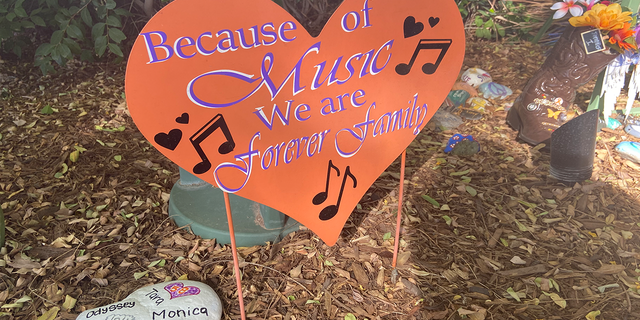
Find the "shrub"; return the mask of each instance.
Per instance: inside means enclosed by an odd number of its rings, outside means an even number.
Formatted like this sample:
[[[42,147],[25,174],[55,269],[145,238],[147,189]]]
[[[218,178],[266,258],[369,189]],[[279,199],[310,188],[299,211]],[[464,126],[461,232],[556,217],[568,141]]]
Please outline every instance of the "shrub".
[[[132,15],[129,10],[118,6],[115,0],[0,0],[0,47],[4,53],[11,52],[21,59],[25,51],[39,45],[33,54],[35,59],[34,63],[45,74],[54,70],[52,61],[63,66],[70,58],[79,57],[83,60],[91,61],[96,57],[102,57],[108,52],[118,57],[123,57],[123,42],[126,38],[123,28],[123,21]]]

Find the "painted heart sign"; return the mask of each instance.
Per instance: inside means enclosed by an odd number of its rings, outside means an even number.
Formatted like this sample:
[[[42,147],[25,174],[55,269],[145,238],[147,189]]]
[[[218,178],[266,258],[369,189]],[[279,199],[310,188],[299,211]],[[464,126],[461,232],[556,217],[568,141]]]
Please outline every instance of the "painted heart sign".
[[[286,214],[308,227],[329,245],[334,244],[351,212],[374,181],[410,143],[433,115],[452,87],[462,64],[465,46],[463,24],[454,0],[346,0],[335,12],[318,37],[311,37],[299,23],[278,5],[268,0],[175,0],[155,15],[138,36],[129,58],[126,77],[126,95],[130,112],[139,129],[154,146],[175,163],[222,190],[262,203]]]

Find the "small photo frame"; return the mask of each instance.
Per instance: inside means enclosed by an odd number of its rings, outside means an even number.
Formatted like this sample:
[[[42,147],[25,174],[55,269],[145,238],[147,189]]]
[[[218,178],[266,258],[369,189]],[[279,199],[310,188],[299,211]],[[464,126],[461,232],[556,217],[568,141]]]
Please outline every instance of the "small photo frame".
[[[604,43],[600,30],[595,29],[581,33],[581,35],[584,47],[587,54],[590,54],[603,51],[607,49]]]

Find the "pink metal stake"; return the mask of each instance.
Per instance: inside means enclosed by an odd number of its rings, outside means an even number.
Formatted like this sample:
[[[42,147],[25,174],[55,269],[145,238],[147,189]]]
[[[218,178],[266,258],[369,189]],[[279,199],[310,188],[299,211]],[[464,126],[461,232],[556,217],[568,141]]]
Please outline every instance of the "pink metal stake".
[[[240,308],[241,318],[242,320],[246,320],[244,305],[243,300],[241,279],[240,275],[239,262],[237,254],[237,249],[235,239],[235,235],[233,226],[233,222],[230,204],[228,192],[223,192],[228,222],[232,252],[237,289],[238,295],[238,299]]]
[[[394,245],[394,253],[393,258],[392,265],[395,270],[396,266],[399,248],[400,232],[402,216],[403,196],[403,190],[405,171],[406,149],[402,152],[401,160],[401,164],[399,184],[398,209],[395,238]]]

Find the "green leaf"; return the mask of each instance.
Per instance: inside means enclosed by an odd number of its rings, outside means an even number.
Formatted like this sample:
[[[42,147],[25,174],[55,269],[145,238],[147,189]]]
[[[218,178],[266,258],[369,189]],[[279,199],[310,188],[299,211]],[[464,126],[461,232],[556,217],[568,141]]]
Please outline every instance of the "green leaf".
[[[62,43],[61,43],[57,46],[56,50],[59,55],[65,58],[71,58],[71,51],[67,45]]]
[[[123,53],[119,47],[119,46],[113,43],[109,43],[108,46],[110,52],[120,57],[123,57]]]
[[[103,146],[105,146],[105,143],[100,140],[96,140],[97,142]]]
[[[549,296],[554,302],[562,308],[566,308],[567,304],[566,300],[562,298],[556,293],[553,293],[549,294]]]
[[[452,222],[452,220],[449,216],[445,215],[444,215],[441,217],[445,220],[446,224],[450,226]]]
[[[476,16],[475,19],[475,23],[477,27],[481,27],[484,23],[483,19],[479,16]]]
[[[15,20],[16,14],[13,12],[9,13],[4,17],[9,21],[13,21],[14,18]]]
[[[67,32],[70,37],[78,39],[83,39],[83,35],[82,32],[77,26],[73,25],[69,25],[67,29]]]
[[[41,109],[40,112],[40,113],[45,114],[49,114],[47,115],[53,114],[54,111],[50,105],[47,105]]]
[[[70,38],[64,38],[62,42],[64,44],[68,46],[73,54],[79,54],[83,51],[82,50],[79,45],[76,41]]]
[[[70,161],[74,162],[74,163],[78,161],[79,156],[80,152],[78,150],[74,150],[74,151],[70,153],[69,157]]]
[[[434,207],[439,208],[440,208],[440,204],[434,199],[430,197],[427,195],[422,195],[423,200],[424,199],[433,205]]]
[[[27,302],[32,300],[32,298],[29,298],[31,297],[25,295],[25,296],[22,297],[15,302],[18,303],[22,303]]]
[[[15,7],[14,10],[14,14],[15,12],[16,16],[23,18],[28,16],[24,8],[20,7]]]
[[[470,186],[466,186],[465,188],[468,193],[472,196],[475,197],[477,195],[477,191],[473,188]]]
[[[50,42],[52,45],[56,45],[60,43],[63,37],[64,33],[64,31],[62,30],[57,30],[52,34]]]
[[[126,38],[125,34],[119,29],[115,28],[109,28],[108,33],[110,38],[117,43],[119,43]]]
[[[149,271],[147,270],[148,271],[138,272],[134,273],[134,276],[135,280],[138,280],[143,277],[147,275]]]
[[[101,22],[97,23],[92,27],[92,33],[91,31],[92,39],[96,39],[101,36],[104,35],[105,23]]]
[[[120,16],[126,16],[124,17],[132,16],[131,12],[123,8],[118,8],[114,10],[115,13]]]
[[[508,247],[509,247],[509,244],[506,239],[502,238],[500,238],[500,240],[503,245],[503,246]]]
[[[153,267],[157,265],[162,261],[163,261],[163,259],[159,259],[161,260],[157,260],[152,262],[148,265],[148,269],[149,268]]]
[[[534,279],[534,282],[537,286],[539,288],[541,287],[542,279],[541,277],[538,277]]]
[[[86,6],[80,13],[81,17],[83,21],[87,26],[92,27],[93,23],[91,15]]]
[[[506,290],[509,295],[519,302],[521,302],[520,297],[519,299],[518,293],[516,293],[512,287],[510,287]]]
[[[483,31],[483,37],[487,39],[491,39],[491,31],[488,29],[482,29]]]
[[[69,311],[70,310],[74,308],[77,301],[78,300],[68,295],[67,296],[66,294],[64,303],[62,305],[63,310]]]
[[[106,50],[107,46],[107,37],[103,35],[104,36],[99,36],[95,41],[95,46],[94,44],[95,51],[98,56],[102,56]]]
[[[357,318],[351,313],[347,313],[349,314],[345,315],[344,320],[357,320]]]
[[[24,28],[35,28],[34,22],[33,24],[31,21],[26,20],[22,20],[20,23],[20,25]]]
[[[517,220],[515,220],[516,223],[520,231],[524,232],[528,231],[528,228],[523,224]]]
[[[596,317],[600,315],[601,313],[601,311],[600,310],[596,310],[588,313],[585,317],[588,320],[596,320]]]
[[[110,10],[114,9],[116,6],[116,2],[113,0],[107,0],[106,3],[106,8]]]
[[[536,204],[530,203],[522,200],[518,200],[519,203],[526,206],[530,208],[536,208],[537,206]]]
[[[305,304],[319,304],[321,303],[317,300],[307,300]]]
[[[60,309],[59,307],[54,307],[48,310],[39,317],[38,316],[37,320],[54,320],[57,316]]]
[[[383,240],[389,240],[391,237],[391,232],[388,232],[383,235]]]
[[[111,15],[107,17],[106,22],[107,25],[120,28],[122,25],[118,17],[114,15]]]
[[[551,287],[555,288],[557,292],[560,292],[559,284],[554,280],[553,279],[549,279],[549,283],[551,286]]]
[[[489,19],[486,23],[485,21],[484,27],[486,28],[490,28],[494,26],[494,24],[493,20]]]
[[[44,56],[49,54],[53,48],[53,46],[49,43],[42,43],[36,50],[35,55],[38,56]]]
[[[457,172],[450,173],[450,176],[463,176],[469,173],[470,172],[469,168],[468,170]]]
[[[114,160],[119,161],[123,160],[122,159],[122,156],[120,155],[115,155],[114,158]]]

